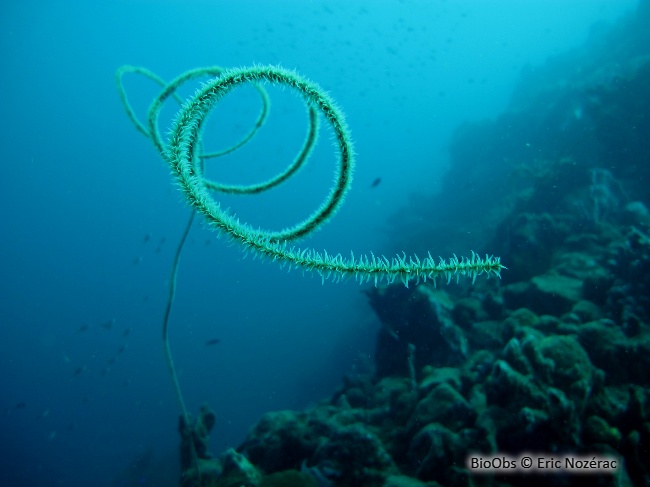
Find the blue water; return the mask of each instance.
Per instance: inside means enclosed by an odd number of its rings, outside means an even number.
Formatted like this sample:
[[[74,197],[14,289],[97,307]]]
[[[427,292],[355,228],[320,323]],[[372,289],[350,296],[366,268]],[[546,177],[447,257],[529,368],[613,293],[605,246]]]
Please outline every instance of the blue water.
[[[324,88],[346,113],[358,156],[354,187],[341,211],[325,228],[301,244],[332,252],[392,252],[386,221],[416,193],[434,193],[447,163],[446,147],[452,132],[463,121],[494,117],[504,110],[522,67],[541,65],[547,57],[582,45],[597,22],[611,22],[636,5],[633,0],[357,1],[60,1],[6,1],[0,9],[2,67],[0,84],[2,166],[0,211],[0,486],[177,485],[178,408],[162,355],[161,325],[173,255],[189,213],[162,160],[148,140],[136,132],[119,101],[113,74],[121,64],[144,65],[168,81],[188,69],[215,64],[226,67],[272,64],[295,69]],[[378,324],[356,282],[333,284],[256,260],[197,221],[182,256],[171,323],[171,344],[188,408],[195,413],[205,401],[218,413],[211,444],[214,453],[238,444],[264,411],[305,407],[333,392],[344,373],[370,363]],[[269,87],[273,107],[267,124],[247,147],[207,169],[210,176],[234,183],[250,183],[269,177],[289,163],[305,138],[305,109],[290,91]],[[311,163],[287,185],[262,196],[221,200],[250,224],[277,229],[305,218],[327,193],[336,157],[325,129]],[[234,91],[216,110],[205,140],[210,149],[224,148],[237,141],[255,119],[260,103],[252,88]],[[124,78],[131,101],[142,118],[158,89],[153,83],[132,75]],[[172,104],[163,111],[161,132],[170,125],[177,107]],[[180,91],[189,97],[198,85]]]

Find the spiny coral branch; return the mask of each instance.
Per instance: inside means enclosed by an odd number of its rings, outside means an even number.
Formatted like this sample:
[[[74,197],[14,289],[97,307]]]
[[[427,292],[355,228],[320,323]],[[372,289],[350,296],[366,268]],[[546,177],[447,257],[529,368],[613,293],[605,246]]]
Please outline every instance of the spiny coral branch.
[[[173,126],[168,148],[165,153],[179,186],[192,206],[205,216],[209,223],[253,251],[280,263],[292,265],[320,274],[323,279],[339,280],[354,277],[360,282],[400,281],[406,285],[413,281],[442,278],[449,282],[453,277],[468,276],[474,281],[481,274],[500,276],[502,266],[498,257],[480,258],[475,252],[468,258],[454,256],[446,261],[441,258],[437,263],[430,255],[421,261],[418,257],[397,256],[391,259],[376,256],[345,259],[341,255],[332,256],[325,252],[320,253],[310,249],[302,250],[287,247],[287,243],[314,231],[326,222],[337,210],[350,187],[354,162],[352,142],[342,113],[330,98],[321,88],[292,71],[272,66],[255,66],[250,68],[226,70],[196,93],[194,98],[184,105]],[[195,168],[198,159],[193,151],[200,141],[200,130],[204,120],[220,99],[236,86],[246,82],[279,84],[295,88],[311,109],[318,109],[325,117],[334,132],[339,154],[335,184],[325,202],[308,219],[293,227],[276,233],[255,230],[228,214],[208,193],[202,178],[198,177]]]

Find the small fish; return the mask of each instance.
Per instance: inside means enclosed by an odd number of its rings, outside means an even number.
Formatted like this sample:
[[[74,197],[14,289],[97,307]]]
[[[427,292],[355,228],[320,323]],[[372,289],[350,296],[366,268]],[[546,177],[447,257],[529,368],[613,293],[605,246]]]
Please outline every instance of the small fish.
[[[205,345],[208,346],[216,345],[220,343],[222,341],[218,338],[215,338],[208,340]]]
[[[26,406],[26,402],[20,402],[15,404],[14,409],[20,410],[18,409],[24,409]]]
[[[137,266],[142,260],[143,259],[142,256],[137,256],[133,261],[133,266]]]
[[[114,324],[115,324],[116,320],[115,318],[112,319],[107,321],[101,324],[102,327],[107,330],[110,330]]]
[[[146,234],[143,239],[143,243],[145,243],[149,242],[151,238],[151,234]]]
[[[87,331],[89,329],[89,325],[87,324],[82,324],[78,329],[77,331],[81,333]]]
[[[84,365],[83,365],[75,368],[74,373],[75,376],[79,376],[86,370],[86,366]]]
[[[160,240],[158,245],[155,251],[156,253],[160,253],[162,249],[163,244],[166,242],[166,237],[163,236]]]
[[[372,183],[370,187],[373,188],[377,187],[381,182],[382,181],[381,177],[377,177]]]

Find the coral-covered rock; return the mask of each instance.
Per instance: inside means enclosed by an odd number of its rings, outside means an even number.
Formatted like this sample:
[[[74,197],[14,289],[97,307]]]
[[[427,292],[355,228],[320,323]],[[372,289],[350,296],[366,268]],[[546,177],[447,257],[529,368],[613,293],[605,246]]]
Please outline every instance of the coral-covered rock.
[[[650,331],[628,338],[622,329],[610,320],[602,319],[581,326],[577,331],[578,340],[587,352],[593,363],[605,372],[608,383],[624,383],[631,382],[650,386]]]
[[[570,310],[582,297],[582,282],[577,279],[553,273],[546,273],[534,277],[525,283],[519,283],[507,286],[504,290],[505,305],[512,309],[526,307],[539,314],[549,314],[558,316]]]
[[[323,440],[308,463],[326,466],[336,473],[336,480],[344,485],[374,485],[381,486],[387,476],[396,474],[399,472],[390,455],[385,449],[381,440],[369,430],[359,424],[346,427],[336,428],[329,437]]]
[[[259,487],[262,479],[262,474],[258,468],[254,465],[243,455],[232,449],[228,449],[220,458],[221,471],[219,476],[210,483],[216,487]],[[211,485],[204,480],[201,484],[188,484],[191,485]]]
[[[615,446],[619,446],[622,439],[621,432],[616,428],[609,425],[606,420],[598,416],[594,415],[587,418],[584,425],[583,434],[583,439],[586,444],[607,444]]]
[[[411,363],[417,372],[426,365],[432,365],[436,367],[460,365],[467,354],[467,340],[461,328],[455,324],[451,316],[454,304],[446,292],[433,289],[426,285],[408,289],[401,285],[393,285],[378,289],[373,288],[367,292],[371,306],[383,323],[383,327],[378,335],[375,356],[375,371],[378,378],[394,375],[409,376]]]
[[[451,431],[457,431],[469,426],[474,422],[476,415],[471,406],[463,396],[455,389],[447,383],[442,383],[434,388],[424,397],[419,401],[409,421],[407,428],[410,430],[418,430],[424,425],[431,423],[438,423],[446,425]]]
[[[299,469],[302,461],[311,456],[318,446],[320,438],[310,421],[316,421],[305,413],[300,413],[289,411],[279,411],[265,414],[251,432],[244,443],[237,450],[245,454],[251,461],[265,472],[270,473],[293,469]],[[325,423],[319,423],[323,430],[321,434],[328,434],[331,428]]]
[[[529,340],[524,348],[524,352],[529,359],[537,378],[550,386],[560,389],[575,403],[579,410],[583,409],[591,392],[594,381],[595,370],[586,352],[574,338],[569,336],[549,336],[540,340]]]

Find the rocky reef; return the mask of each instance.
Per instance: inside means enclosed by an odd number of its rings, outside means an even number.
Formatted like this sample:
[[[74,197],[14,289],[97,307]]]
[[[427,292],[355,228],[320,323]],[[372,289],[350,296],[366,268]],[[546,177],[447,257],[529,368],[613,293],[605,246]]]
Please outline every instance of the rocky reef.
[[[549,485],[650,486],[650,211],[650,117],[650,1],[641,1],[635,14],[610,29],[596,33],[584,48],[552,59],[544,67],[524,73],[509,109],[496,120],[459,127],[450,148],[452,164],[440,194],[415,198],[404,211],[440,225],[410,225],[398,214],[392,220],[397,248],[413,248],[423,242],[449,242],[450,250],[464,245],[463,230],[443,223],[462,221],[509,267],[501,279],[480,280],[473,286],[433,287],[429,282],[408,289],[397,285],[366,290],[369,303],[384,326],[378,331],[373,372],[347,376],[333,396],[304,411],[282,411],[265,414],[240,446],[214,459],[199,457],[201,484],[221,487],[248,486],[524,486]],[[620,465],[615,474],[478,474],[467,467],[470,453],[516,455],[524,452],[616,457]],[[196,472],[185,476],[185,486],[200,484]]]

